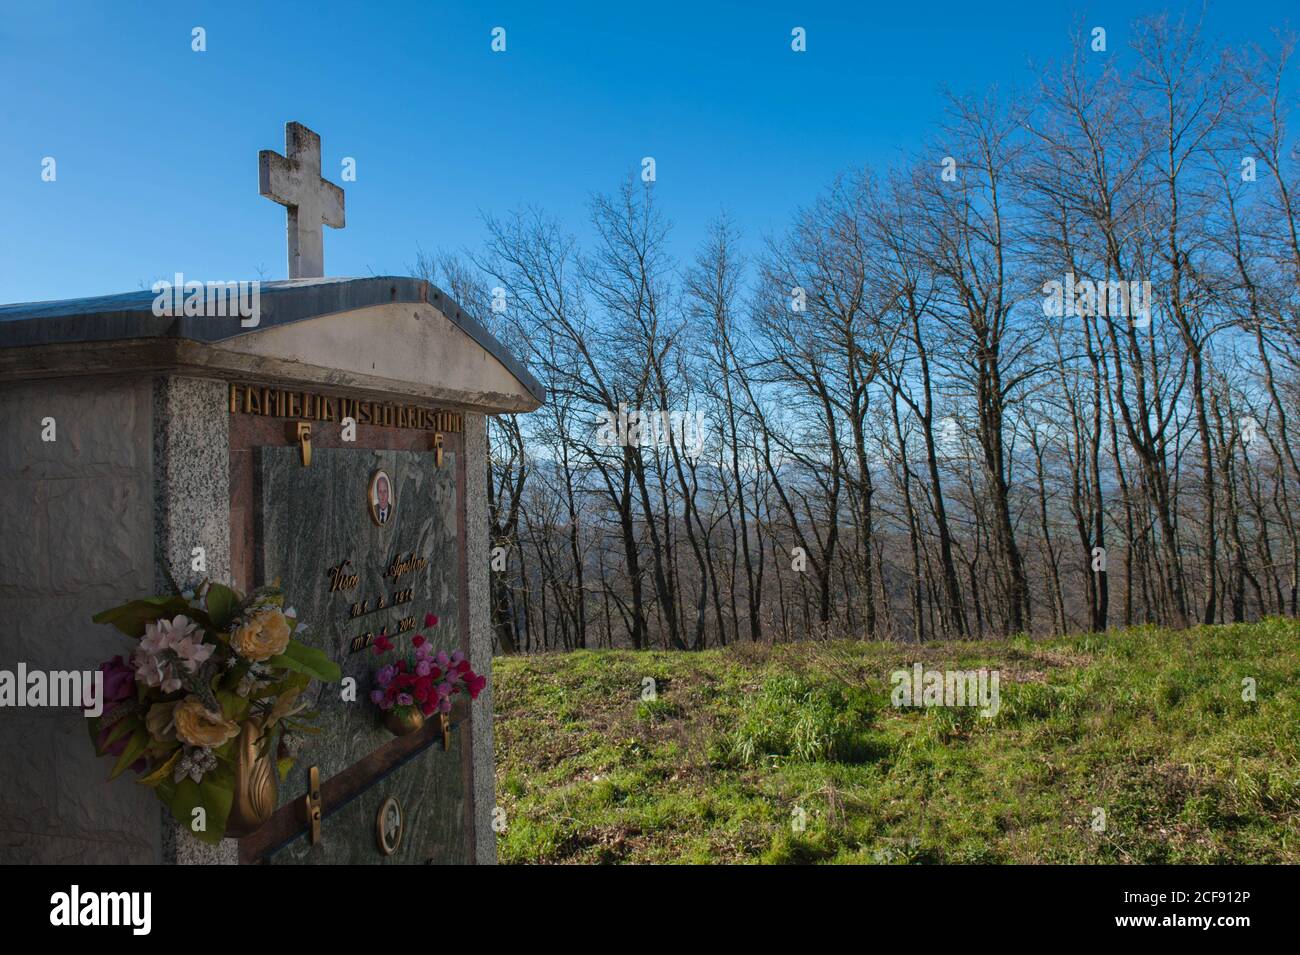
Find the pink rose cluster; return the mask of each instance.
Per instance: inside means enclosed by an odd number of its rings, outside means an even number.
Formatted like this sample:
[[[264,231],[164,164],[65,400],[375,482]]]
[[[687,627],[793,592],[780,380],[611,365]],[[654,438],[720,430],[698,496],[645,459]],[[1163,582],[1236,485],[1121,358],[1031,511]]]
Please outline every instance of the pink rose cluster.
[[[389,711],[395,706],[418,706],[426,717],[438,712],[445,713],[450,711],[454,694],[466,692],[475,700],[486,684],[486,678],[475,673],[462,652],[433,651],[422,633],[412,637],[413,655],[381,667],[375,675],[375,686],[370,695],[371,701],[383,711]],[[375,655],[394,649],[390,637],[381,637],[374,645]],[[430,613],[425,619],[425,627],[436,626],[438,618]]]

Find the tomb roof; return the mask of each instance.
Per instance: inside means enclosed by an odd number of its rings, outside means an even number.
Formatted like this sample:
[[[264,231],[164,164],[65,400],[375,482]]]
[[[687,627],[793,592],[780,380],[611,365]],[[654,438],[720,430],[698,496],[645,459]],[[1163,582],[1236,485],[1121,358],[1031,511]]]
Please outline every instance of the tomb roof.
[[[388,395],[396,393],[486,413],[530,411],[545,401],[545,391],[521,361],[443,291],[423,279],[395,276],[357,278],[318,278],[258,283],[258,324],[245,328],[239,316],[154,315],[155,292],[149,289],[113,295],[0,306],[0,381],[114,372],[166,372],[290,385],[347,388]]]

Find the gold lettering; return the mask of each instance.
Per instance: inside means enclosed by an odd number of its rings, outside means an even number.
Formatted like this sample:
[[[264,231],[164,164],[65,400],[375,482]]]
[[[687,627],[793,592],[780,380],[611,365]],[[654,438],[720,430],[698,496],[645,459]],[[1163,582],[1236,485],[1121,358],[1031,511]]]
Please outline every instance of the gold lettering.
[[[351,559],[345,559],[341,564],[328,570],[331,582],[329,592],[346,591],[355,588],[358,582],[358,575],[346,573],[346,569]]]
[[[313,392],[244,384],[232,382],[229,387],[228,404],[230,413],[280,417],[313,419],[323,421],[338,421],[351,416],[358,424],[452,433],[463,433],[463,413],[423,408],[417,405],[325,395]]]
[[[384,577],[391,577],[396,581],[409,572],[423,569],[427,564],[427,560],[422,557],[417,557],[413,552],[404,559],[399,555],[395,556],[392,562],[384,573]]]

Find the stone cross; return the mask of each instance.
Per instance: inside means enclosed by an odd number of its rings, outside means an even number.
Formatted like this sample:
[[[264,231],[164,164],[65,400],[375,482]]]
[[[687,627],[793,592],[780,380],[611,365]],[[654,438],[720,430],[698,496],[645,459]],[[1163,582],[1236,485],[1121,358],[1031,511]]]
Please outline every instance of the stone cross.
[[[295,121],[286,124],[286,157],[269,150],[259,152],[259,194],[287,207],[288,271],[289,279],[324,277],[322,224],[338,229],[345,226],[343,189],[321,177],[320,136]]]

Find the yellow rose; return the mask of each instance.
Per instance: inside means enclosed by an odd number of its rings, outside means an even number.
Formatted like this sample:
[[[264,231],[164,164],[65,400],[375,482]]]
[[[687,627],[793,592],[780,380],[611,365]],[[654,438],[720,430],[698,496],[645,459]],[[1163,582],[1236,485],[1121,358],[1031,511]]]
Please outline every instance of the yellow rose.
[[[181,741],[190,745],[210,748],[219,746],[240,733],[239,725],[207,710],[198,698],[191,696],[176,705],[173,712],[176,734]]]
[[[231,646],[241,657],[254,662],[260,662],[282,654],[287,647],[290,637],[289,625],[283,614],[277,610],[265,610],[257,613],[231,636]]]
[[[174,720],[174,712],[178,702],[173,701],[153,704],[149,709],[146,716],[145,723],[149,733],[156,740],[166,742],[176,741],[176,728]]]

